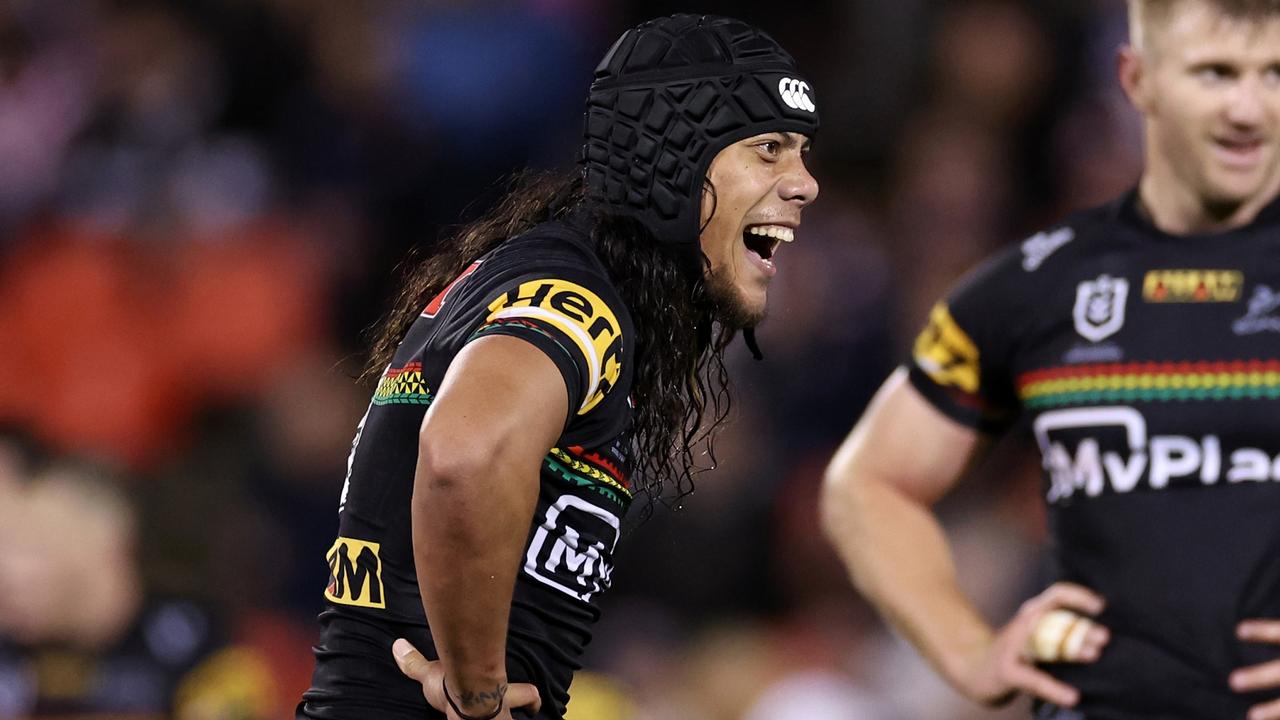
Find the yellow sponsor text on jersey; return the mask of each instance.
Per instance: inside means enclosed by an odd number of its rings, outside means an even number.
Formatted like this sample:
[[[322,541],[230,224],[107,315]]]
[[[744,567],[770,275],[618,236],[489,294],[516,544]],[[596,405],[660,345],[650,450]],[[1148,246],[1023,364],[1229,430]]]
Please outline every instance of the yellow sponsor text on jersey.
[[[1240,299],[1244,282],[1243,272],[1236,270],[1201,269],[1164,269],[1147,271],[1143,285],[1143,297],[1146,302],[1163,303],[1234,302]]]
[[[381,575],[380,544],[339,536],[326,555],[330,569],[330,579],[325,591],[325,597],[336,603],[369,608],[385,608],[385,594]]]
[[[980,381],[979,351],[974,342],[955,321],[945,303],[939,302],[932,309],[928,324],[916,341],[913,352],[915,363],[940,385],[954,387],[968,393],[978,393]]]
[[[587,362],[589,370],[589,380],[578,414],[585,413],[595,407],[618,380],[621,373],[622,343],[621,326],[611,308],[597,295],[583,286],[562,279],[541,279],[525,282],[496,298],[489,306],[488,323],[513,318],[531,319],[551,325],[570,338]]]

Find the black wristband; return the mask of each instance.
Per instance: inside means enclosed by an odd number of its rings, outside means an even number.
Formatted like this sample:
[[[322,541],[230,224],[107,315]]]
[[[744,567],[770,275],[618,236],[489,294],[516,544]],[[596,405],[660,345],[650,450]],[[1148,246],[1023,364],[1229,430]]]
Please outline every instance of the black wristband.
[[[498,716],[503,708],[505,694],[499,698],[499,702],[497,706],[490,714],[483,716],[474,716],[468,715],[462,711],[452,698],[448,690],[444,677],[442,675],[442,690],[445,698],[448,704],[457,715],[463,720],[492,720]]]

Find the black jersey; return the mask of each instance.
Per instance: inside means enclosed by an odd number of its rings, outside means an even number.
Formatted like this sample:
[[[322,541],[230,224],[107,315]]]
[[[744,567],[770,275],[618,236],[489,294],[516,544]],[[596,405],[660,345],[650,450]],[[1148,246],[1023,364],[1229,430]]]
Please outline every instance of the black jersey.
[[[331,571],[313,685],[300,709],[308,716],[326,718],[369,716],[444,717],[429,713],[419,684],[401,675],[389,650],[395,637],[407,637],[430,659],[436,659],[417,584],[412,547],[410,505],[421,422],[452,359],[469,341],[494,334],[522,338],[545,352],[561,370],[568,393],[570,413],[563,433],[542,463],[539,497],[514,590],[507,649],[509,680],[537,684],[544,706],[539,718],[561,718],[567,700],[570,681],[598,614],[594,599],[611,584],[612,555],[632,492],[628,477],[632,325],[628,314],[593,251],[589,237],[571,223],[547,223],[505,243],[478,260],[422,311],[382,376],[355,439],[340,503],[339,536],[327,556]]]
[[[1157,230],[1137,212],[1136,192],[1115,203],[1077,216],[998,255],[968,277],[938,306],[916,344],[909,374],[914,386],[939,409],[962,424],[989,431],[1006,429],[1021,415],[1042,451],[1053,554],[1062,578],[1095,589],[1108,603],[1100,619],[1113,633],[1098,662],[1087,665],[1049,664],[1049,671],[1082,691],[1081,713],[1090,720],[1129,718],[1242,718],[1249,706],[1278,692],[1241,696],[1228,689],[1228,674],[1241,666],[1280,657],[1278,647],[1243,643],[1234,638],[1236,623],[1248,618],[1280,618],[1280,202],[1271,203],[1251,225],[1215,235],[1171,236]]]

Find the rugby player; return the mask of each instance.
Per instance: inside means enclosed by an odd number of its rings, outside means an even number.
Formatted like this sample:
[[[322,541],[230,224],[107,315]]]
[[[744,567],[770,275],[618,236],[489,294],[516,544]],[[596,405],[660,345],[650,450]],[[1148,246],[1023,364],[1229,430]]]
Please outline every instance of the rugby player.
[[[1145,163],[1138,187],[1108,205],[1078,214],[989,260],[936,305],[907,365],[892,374],[828,467],[823,500],[824,528],[845,561],[856,586],[951,684],[971,699],[994,705],[1023,692],[1036,697],[1037,718],[1067,720],[1280,718],[1280,396],[1280,20],[1277,0],[1129,0],[1131,42],[1119,52],[1119,81],[1144,120]],[[947,540],[930,506],[948,492],[994,437],[1022,419],[1042,451],[1053,558],[1060,580],[1026,603],[1003,627],[992,629],[958,588]]]
[[[778,246],[793,239],[803,211],[819,191],[803,160],[818,124],[813,92],[786,52],[763,32],[733,19],[679,14],[645,23],[625,33],[598,65],[588,98],[580,173],[562,182],[543,179],[512,192],[489,217],[469,227],[417,270],[375,349],[378,386],[356,435],[341,497],[339,535],[328,556],[331,571],[313,682],[298,709],[299,718],[562,718],[571,680],[598,614],[596,599],[609,585],[621,520],[636,494],[656,497],[666,483],[687,491],[701,422],[723,420],[723,350],[738,328],[748,330],[762,319]]]

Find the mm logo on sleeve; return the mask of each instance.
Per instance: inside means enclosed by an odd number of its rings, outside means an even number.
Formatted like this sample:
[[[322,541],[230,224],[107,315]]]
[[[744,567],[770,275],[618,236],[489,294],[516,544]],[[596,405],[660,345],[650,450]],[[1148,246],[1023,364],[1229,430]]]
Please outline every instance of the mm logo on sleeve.
[[[369,608],[385,608],[385,594],[381,577],[380,544],[339,536],[327,554],[330,571],[329,583],[325,591],[325,597],[336,603]]]
[[[575,283],[557,279],[542,279],[523,283],[495,299],[488,307],[490,314],[485,322],[492,322],[513,318],[523,318],[542,322],[555,328],[570,338],[586,361],[589,371],[588,385],[583,394],[584,400],[578,412],[582,414],[592,409],[618,380],[621,373],[622,342],[621,327],[614,313],[598,295]]]
[[[940,302],[932,309],[928,325],[916,340],[913,353],[916,364],[941,386],[955,387],[969,394],[978,393],[980,382],[979,352],[975,343],[954,320],[946,304]]]
[[[618,540],[621,522],[617,515],[582,498],[563,494],[546,512],[537,526],[526,552],[524,570],[527,575],[548,586],[584,602],[590,602],[592,595],[610,587],[612,575],[612,554]]]

